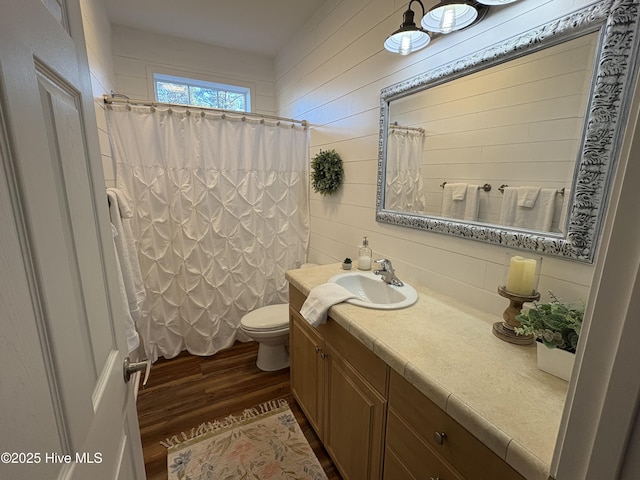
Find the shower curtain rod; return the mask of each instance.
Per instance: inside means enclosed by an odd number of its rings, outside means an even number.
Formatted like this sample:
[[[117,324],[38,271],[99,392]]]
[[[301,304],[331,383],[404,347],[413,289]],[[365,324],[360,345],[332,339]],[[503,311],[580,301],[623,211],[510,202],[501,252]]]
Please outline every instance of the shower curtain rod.
[[[421,133],[425,133],[425,130],[422,128],[403,126],[397,124],[399,123],[395,122],[390,125],[391,129],[392,128],[402,129],[412,131],[416,131]]]
[[[225,114],[240,115],[244,117],[256,117],[262,119],[269,119],[293,123],[297,123],[304,127],[309,127],[313,126],[307,121],[281,117],[272,115],[247,112],[243,112],[207,107],[156,102],[132,100],[121,94],[116,94],[113,96],[103,95],[104,104],[122,103],[130,105],[171,107],[214,112]]]

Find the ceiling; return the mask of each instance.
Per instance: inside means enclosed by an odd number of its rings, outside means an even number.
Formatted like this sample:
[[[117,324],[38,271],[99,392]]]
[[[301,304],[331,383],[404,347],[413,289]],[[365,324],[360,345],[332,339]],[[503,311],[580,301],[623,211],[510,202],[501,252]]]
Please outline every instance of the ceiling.
[[[257,53],[274,57],[326,0],[245,0],[241,1],[225,0],[104,0],[108,14],[112,23],[155,32],[196,41]]]

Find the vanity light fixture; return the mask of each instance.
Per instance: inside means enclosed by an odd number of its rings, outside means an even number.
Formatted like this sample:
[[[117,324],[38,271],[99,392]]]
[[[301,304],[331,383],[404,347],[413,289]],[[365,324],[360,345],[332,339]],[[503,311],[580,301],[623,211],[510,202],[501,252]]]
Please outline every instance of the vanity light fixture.
[[[491,6],[505,5],[519,0],[441,0],[425,14],[425,7],[421,0],[411,0],[403,16],[403,22],[400,27],[388,37],[384,43],[384,48],[390,52],[406,55],[426,47],[431,39],[430,31],[438,34],[447,34],[470,26],[484,18]],[[417,26],[414,20],[415,14],[411,7],[415,1],[422,7],[422,14],[421,27]]]
[[[472,24],[478,18],[479,12],[476,2],[472,2],[465,0],[442,0],[427,12],[423,17],[421,23],[422,27],[429,31],[445,34],[464,28]]]
[[[403,22],[398,30],[394,32],[388,37],[384,43],[385,49],[393,53],[398,53],[402,55],[406,55],[410,53],[421,49],[427,46],[431,39],[427,31],[417,26],[414,21],[414,13],[410,5],[415,2],[419,3],[422,8],[423,18],[425,11],[424,6],[420,0],[411,0],[406,11],[403,13]]]

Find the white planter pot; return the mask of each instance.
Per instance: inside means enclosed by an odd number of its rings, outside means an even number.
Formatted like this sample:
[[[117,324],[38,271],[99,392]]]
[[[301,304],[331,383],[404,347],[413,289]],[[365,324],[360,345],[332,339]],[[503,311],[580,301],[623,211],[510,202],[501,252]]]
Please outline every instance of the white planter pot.
[[[537,365],[539,369],[558,377],[564,380],[569,381],[573,367],[575,358],[575,354],[555,348],[550,349],[540,342],[536,342],[537,348]]]

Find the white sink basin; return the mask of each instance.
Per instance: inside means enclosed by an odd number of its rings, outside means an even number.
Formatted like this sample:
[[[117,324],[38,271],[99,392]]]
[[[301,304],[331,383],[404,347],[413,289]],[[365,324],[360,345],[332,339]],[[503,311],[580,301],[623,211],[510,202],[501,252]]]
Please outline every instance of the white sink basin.
[[[345,300],[347,303],[367,308],[388,310],[405,308],[414,304],[417,300],[418,296],[416,290],[411,286],[406,284],[400,287],[387,284],[378,276],[371,272],[363,272],[356,271],[336,275],[330,278],[328,282],[337,283],[351,292],[359,298]]]

